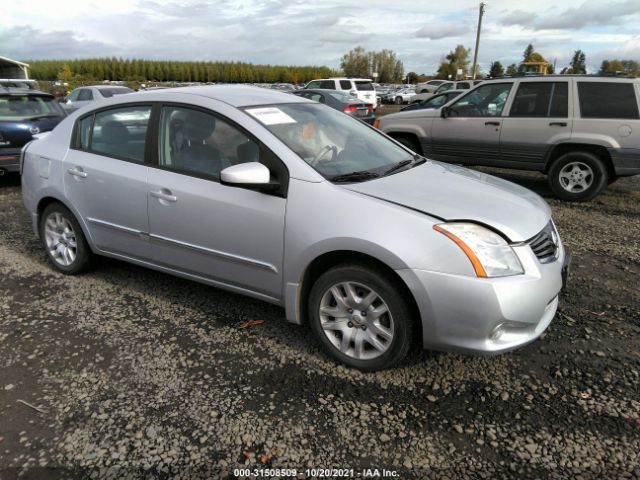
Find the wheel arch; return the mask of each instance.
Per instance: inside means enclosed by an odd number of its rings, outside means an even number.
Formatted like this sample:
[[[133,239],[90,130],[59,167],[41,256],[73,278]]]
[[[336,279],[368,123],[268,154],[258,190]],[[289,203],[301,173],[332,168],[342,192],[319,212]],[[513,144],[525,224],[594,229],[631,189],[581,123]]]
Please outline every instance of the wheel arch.
[[[553,162],[563,155],[572,152],[579,152],[584,151],[598,156],[605,163],[609,177],[615,177],[615,170],[611,156],[607,147],[598,144],[580,143],[560,143],[552,147],[547,154],[543,173],[548,174]]]
[[[418,330],[417,338],[422,339],[422,323],[420,319],[420,311],[415,298],[406,282],[387,263],[372,255],[358,251],[345,249],[328,251],[317,256],[307,265],[302,274],[297,294],[297,309],[298,323],[305,324],[308,318],[307,305],[312,286],[323,273],[336,266],[349,263],[362,265],[378,271],[392,279],[400,288],[402,294],[406,297],[413,315],[415,326]]]
[[[78,211],[69,204],[60,198],[49,194],[39,199],[36,208],[38,232],[36,232],[39,237],[40,235],[39,228],[42,214],[49,205],[53,203],[59,203],[69,210],[74,216],[81,228],[87,242],[90,246],[91,250],[95,252],[95,248],[93,244],[93,240],[90,234],[86,224]]]

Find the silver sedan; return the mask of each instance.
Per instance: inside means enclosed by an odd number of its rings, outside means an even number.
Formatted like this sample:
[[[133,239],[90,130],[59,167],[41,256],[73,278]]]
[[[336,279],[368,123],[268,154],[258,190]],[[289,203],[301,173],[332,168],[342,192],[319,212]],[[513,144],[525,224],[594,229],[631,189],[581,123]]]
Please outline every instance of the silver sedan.
[[[95,255],[112,257],[282,305],[287,321],[310,325],[327,354],[347,365],[369,371],[390,367],[402,362],[414,341],[426,348],[497,354],[536,340],[554,318],[568,257],[551,219],[549,207],[537,194],[485,174],[424,159],[375,129],[323,105],[275,91],[243,86],[213,86],[164,90],[119,96],[93,104],[70,115],[52,132],[28,144],[21,153],[23,200],[52,265],[66,275],[86,271]]]

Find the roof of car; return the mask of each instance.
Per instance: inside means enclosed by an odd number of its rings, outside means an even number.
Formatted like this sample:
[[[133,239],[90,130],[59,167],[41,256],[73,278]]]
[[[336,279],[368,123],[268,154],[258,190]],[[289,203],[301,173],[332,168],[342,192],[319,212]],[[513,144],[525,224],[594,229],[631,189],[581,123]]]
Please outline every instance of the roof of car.
[[[180,87],[152,92],[155,94],[191,94],[209,98],[224,102],[235,107],[241,107],[282,103],[299,103],[308,102],[309,100],[291,94],[276,90],[244,85],[210,85],[206,86]],[[141,92],[140,95],[144,95],[147,93]]]
[[[53,96],[51,94],[37,90],[30,89],[26,88],[12,87],[0,87],[0,95],[28,95],[49,96]]]

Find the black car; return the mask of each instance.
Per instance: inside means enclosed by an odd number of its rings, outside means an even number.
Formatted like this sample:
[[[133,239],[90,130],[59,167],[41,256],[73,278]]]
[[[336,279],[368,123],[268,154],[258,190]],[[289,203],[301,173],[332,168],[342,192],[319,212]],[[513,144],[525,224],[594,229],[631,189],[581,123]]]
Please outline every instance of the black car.
[[[357,98],[336,90],[324,89],[306,89],[296,91],[290,93],[299,96],[325,104],[330,107],[348,114],[369,124],[373,124],[375,120],[375,114],[372,105],[367,104]]]
[[[51,130],[67,115],[58,102],[56,102],[53,95],[35,90],[20,88],[0,87],[0,174],[19,171],[19,158],[22,147],[33,139],[33,135]]]

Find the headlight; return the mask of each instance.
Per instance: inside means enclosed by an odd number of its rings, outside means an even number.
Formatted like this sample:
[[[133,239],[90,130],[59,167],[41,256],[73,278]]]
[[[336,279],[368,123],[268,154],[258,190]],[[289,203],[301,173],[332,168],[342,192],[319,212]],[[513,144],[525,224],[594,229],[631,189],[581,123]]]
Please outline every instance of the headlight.
[[[522,266],[514,251],[503,238],[494,232],[478,224],[462,222],[455,222],[436,225],[432,228],[445,235],[457,244],[469,258],[478,277],[500,277],[525,273]]]

